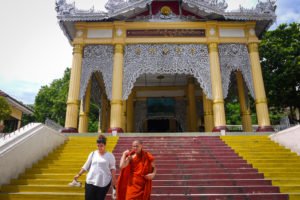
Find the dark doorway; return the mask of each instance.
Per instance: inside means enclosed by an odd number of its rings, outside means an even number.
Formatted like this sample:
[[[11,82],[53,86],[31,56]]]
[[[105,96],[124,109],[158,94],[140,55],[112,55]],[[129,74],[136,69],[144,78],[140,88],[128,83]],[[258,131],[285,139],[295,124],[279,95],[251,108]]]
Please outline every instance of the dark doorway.
[[[169,125],[169,120],[167,119],[149,119],[151,120],[147,120],[148,133],[149,132],[168,132],[170,128]]]

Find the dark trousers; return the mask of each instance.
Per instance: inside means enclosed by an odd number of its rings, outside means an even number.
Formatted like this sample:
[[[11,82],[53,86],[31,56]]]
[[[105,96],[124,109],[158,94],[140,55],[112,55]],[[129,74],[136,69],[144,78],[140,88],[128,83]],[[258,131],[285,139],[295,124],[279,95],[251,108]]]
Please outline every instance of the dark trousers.
[[[85,200],[104,200],[111,184],[110,182],[107,186],[104,187],[101,187],[95,186],[91,184],[87,184],[86,182],[85,187]]]

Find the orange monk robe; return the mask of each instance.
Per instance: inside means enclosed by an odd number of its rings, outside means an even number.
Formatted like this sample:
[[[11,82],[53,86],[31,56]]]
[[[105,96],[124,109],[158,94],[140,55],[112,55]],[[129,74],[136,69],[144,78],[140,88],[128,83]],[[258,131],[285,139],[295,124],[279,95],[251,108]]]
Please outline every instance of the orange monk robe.
[[[154,161],[154,157],[149,153],[141,150],[141,154],[134,157],[130,162],[128,166],[122,169],[118,179],[117,188],[117,200],[150,200],[151,191],[152,187],[152,180],[147,180],[144,176],[148,174],[153,172],[152,163]]]

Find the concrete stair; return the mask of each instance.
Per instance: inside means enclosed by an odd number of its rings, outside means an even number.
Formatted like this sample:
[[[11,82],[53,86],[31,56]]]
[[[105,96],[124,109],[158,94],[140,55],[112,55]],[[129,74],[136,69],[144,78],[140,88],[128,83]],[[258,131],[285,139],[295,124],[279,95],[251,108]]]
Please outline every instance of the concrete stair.
[[[158,173],[153,182],[152,200],[162,200],[166,199],[183,200],[275,200],[298,199],[299,179],[294,178],[299,177],[297,169],[299,157],[280,147],[274,143],[259,151],[254,144],[261,142],[265,145],[266,137],[258,137],[258,142],[245,144],[248,148],[242,148],[245,143],[238,142],[238,138],[227,136],[223,138],[208,136],[203,137],[185,136],[167,137],[169,136],[141,137],[127,137],[108,137],[107,150],[113,152],[117,160],[118,165],[121,154],[124,150],[130,148],[133,140],[137,138],[143,141],[145,150],[149,150],[155,157]],[[17,179],[12,180],[10,184],[1,186],[0,200],[13,199],[49,199],[84,200],[84,188],[72,188],[67,185],[83,165],[89,153],[96,148],[96,137],[81,137],[71,136],[68,142],[29,169]],[[84,183],[85,174],[79,180]],[[254,163],[250,162],[248,158],[257,161]],[[270,157],[271,151],[276,157]],[[109,191],[107,199],[111,199]],[[254,156],[258,152],[261,156]],[[288,169],[291,173],[284,173]],[[279,161],[278,165],[272,163]],[[237,150],[239,145],[241,152]],[[288,164],[283,165],[283,161]],[[261,167],[266,171],[261,171]]]
[[[289,194],[289,199],[294,200],[300,200],[300,158],[297,154],[292,152],[288,149],[286,149],[270,140],[267,136],[225,136],[220,138],[228,145],[238,154],[250,164],[257,169],[259,172],[264,174],[265,178],[272,181],[272,185],[279,187],[280,192],[284,193]]]
[[[13,179],[10,184],[1,186],[0,200],[17,199],[31,200],[44,199],[49,199],[84,200],[84,188],[69,187],[68,185],[72,180],[75,174],[78,173],[86,160],[89,153],[94,150],[97,149],[96,142],[97,137],[81,137],[71,136],[66,143],[47,156],[46,158],[35,164],[16,179]],[[108,137],[106,150],[112,152],[118,140],[118,137]],[[85,176],[84,174],[79,180],[84,184]]]

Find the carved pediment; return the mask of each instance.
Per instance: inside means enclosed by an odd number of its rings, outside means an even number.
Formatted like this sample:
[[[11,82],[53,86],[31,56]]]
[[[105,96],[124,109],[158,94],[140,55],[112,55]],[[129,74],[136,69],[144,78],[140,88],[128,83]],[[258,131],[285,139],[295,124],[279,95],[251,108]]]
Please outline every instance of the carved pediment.
[[[226,11],[227,5],[226,0],[182,0],[181,3],[177,0],[108,0],[105,6],[107,10],[105,11],[95,11],[93,6],[90,10],[83,10],[76,8],[75,3],[69,3],[65,0],[56,0],[56,4],[55,8],[57,12],[57,18],[59,19],[59,23],[64,32],[71,41],[75,34],[75,30],[73,24],[74,22],[83,21],[87,22],[94,21],[112,21],[116,20],[147,21],[186,21],[209,20],[228,20],[233,21],[237,20],[252,21],[257,21],[257,33],[258,35],[271,26],[276,19],[275,9],[276,11],[276,0],[266,0],[262,1],[258,0],[258,3],[255,8],[247,9],[242,7],[238,10],[234,11]],[[163,7],[168,7],[171,9],[163,9]]]

